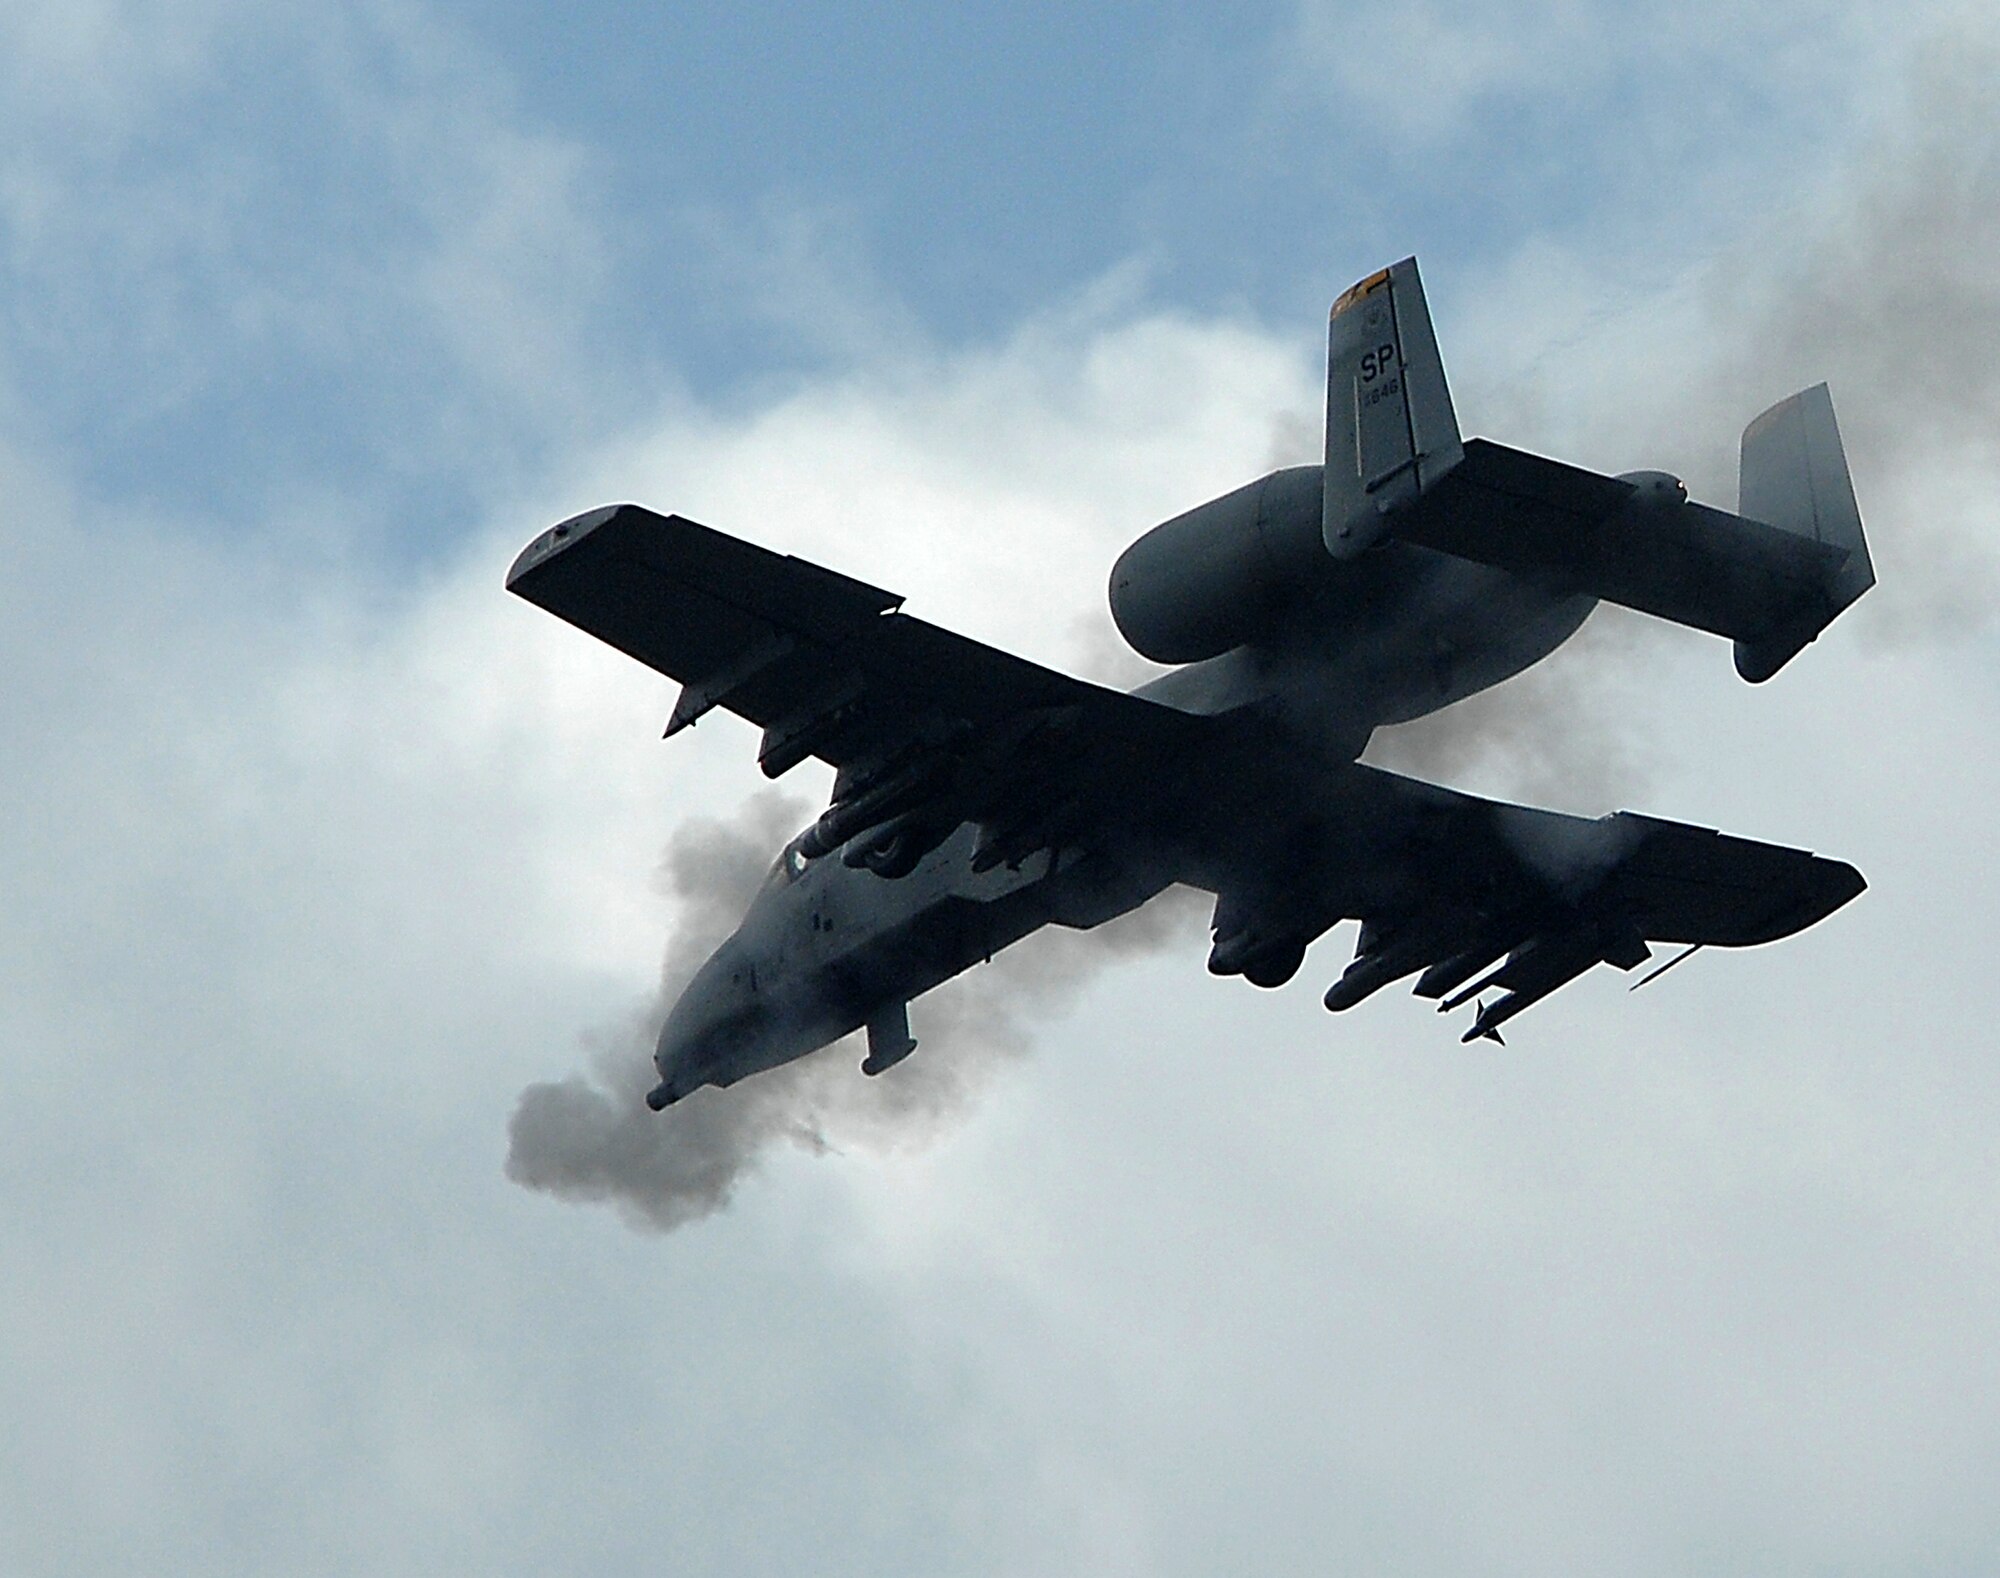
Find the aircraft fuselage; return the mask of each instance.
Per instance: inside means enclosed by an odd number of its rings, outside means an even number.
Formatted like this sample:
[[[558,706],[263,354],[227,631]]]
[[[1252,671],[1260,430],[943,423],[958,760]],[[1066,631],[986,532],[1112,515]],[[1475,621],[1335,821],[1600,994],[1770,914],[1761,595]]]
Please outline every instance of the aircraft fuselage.
[[[661,1082],[650,1100],[662,1107],[704,1084],[723,1085],[796,1059],[868,1025],[901,1023],[902,1008],[917,997],[1048,923],[1089,928],[1136,908],[1169,884],[1141,847],[1037,851],[1017,865],[973,870],[976,829],[965,823],[904,876],[888,879],[831,854],[806,860],[795,842],[780,856],[737,930],[697,972],[667,1016],[655,1056]],[[1554,650],[1581,626],[1596,601],[1534,580],[1406,544],[1388,544],[1338,571],[1278,625],[1278,637],[1179,668],[1140,687],[1136,694],[1181,712],[1241,717],[1243,750],[1298,752],[1337,765],[1357,758],[1376,726],[1417,718],[1516,675]],[[907,1050],[890,1045],[870,1058],[884,1067]],[[1205,770],[1226,780],[1230,764],[1208,763]]]

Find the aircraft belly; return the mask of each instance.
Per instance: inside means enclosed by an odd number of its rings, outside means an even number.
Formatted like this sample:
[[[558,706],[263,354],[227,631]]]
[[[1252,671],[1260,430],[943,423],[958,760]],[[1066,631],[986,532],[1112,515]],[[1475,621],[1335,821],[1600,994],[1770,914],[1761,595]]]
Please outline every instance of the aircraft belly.
[[[1080,856],[1072,850],[1059,863],[1043,850],[1013,869],[1004,865],[976,874],[970,867],[977,834],[971,825],[961,828],[907,877],[893,880],[842,868],[832,884],[841,890],[839,914],[849,918],[819,937],[813,990],[843,1022],[839,1035],[858,1027],[886,1003],[908,1002],[1050,923],[1088,929],[1139,906],[1166,885],[1166,879],[1140,880],[1107,855]]]
[[[1426,584],[1424,596],[1410,605],[1405,620],[1368,659],[1369,677],[1375,724],[1394,724],[1419,718],[1505,681],[1539,662],[1572,636],[1596,606],[1596,600],[1537,579],[1454,560]]]
[[[1271,711],[1289,734],[1349,759],[1359,754],[1374,726],[1418,718],[1517,675],[1554,650],[1579,628],[1597,602],[1542,577],[1513,573],[1412,545],[1390,542],[1360,562],[1372,570],[1366,582],[1340,583],[1298,614],[1283,640],[1266,647],[1240,647],[1213,659],[1185,666],[1142,687],[1138,694],[1182,711],[1213,715],[1255,706]]]
[[[983,901],[950,894],[896,925],[877,932],[827,967],[826,981],[859,1024],[883,1002],[910,1000],[993,955],[1048,922],[1048,911],[1040,895],[1025,889],[997,900]]]
[[[844,934],[834,933],[819,976],[821,988],[858,1025],[881,1004],[894,1000],[907,1001],[1016,941],[1052,919],[1048,881],[1050,856],[1037,852],[1015,869],[1002,865],[977,874],[970,867],[977,831],[969,824],[953,834],[908,877],[887,880],[867,872],[842,870],[843,913],[853,917]]]

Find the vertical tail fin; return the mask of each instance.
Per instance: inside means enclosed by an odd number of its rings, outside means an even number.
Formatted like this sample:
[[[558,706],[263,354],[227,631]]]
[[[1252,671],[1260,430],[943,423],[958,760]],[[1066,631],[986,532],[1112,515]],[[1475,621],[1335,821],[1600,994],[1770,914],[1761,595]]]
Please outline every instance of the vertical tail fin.
[[[1462,457],[1460,437],[1415,259],[1407,258],[1350,287],[1334,304],[1330,315],[1322,528],[1326,548],[1337,559],[1353,558],[1387,533],[1386,513],[1431,484]]]
[[[1823,382],[1783,400],[1754,419],[1744,431],[1741,446],[1738,514],[1844,552],[1846,557],[1827,573],[1822,589],[1823,599],[1807,619],[1752,642],[1736,642],[1735,665],[1743,677],[1754,682],[1768,678],[1821,632],[1829,622],[1874,584],[1874,574],[1828,388]]]

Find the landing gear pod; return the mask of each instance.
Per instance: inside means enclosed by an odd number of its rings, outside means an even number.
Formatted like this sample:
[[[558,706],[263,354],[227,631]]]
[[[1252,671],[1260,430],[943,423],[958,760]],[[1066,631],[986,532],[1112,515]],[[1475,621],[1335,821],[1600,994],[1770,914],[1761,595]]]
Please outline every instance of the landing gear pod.
[[[867,1022],[865,1029],[869,1051],[860,1066],[863,1073],[872,1077],[880,1074],[905,1059],[916,1049],[917,1043],[910,1035],[906,1003],[896,1003],[883,1009]]]

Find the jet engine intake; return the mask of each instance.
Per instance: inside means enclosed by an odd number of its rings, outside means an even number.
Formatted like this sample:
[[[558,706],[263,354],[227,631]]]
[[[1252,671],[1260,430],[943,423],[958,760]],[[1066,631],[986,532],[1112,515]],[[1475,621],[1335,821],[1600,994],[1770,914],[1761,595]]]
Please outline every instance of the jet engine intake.
[[[910,875],[921,861],[948,838],[958,825],[947,818],[932,819],[921,809],[895,818],[866,836],[853,839],[842,853],[842,863],[849,868],[864,868],[881,877],[894,880]]]

